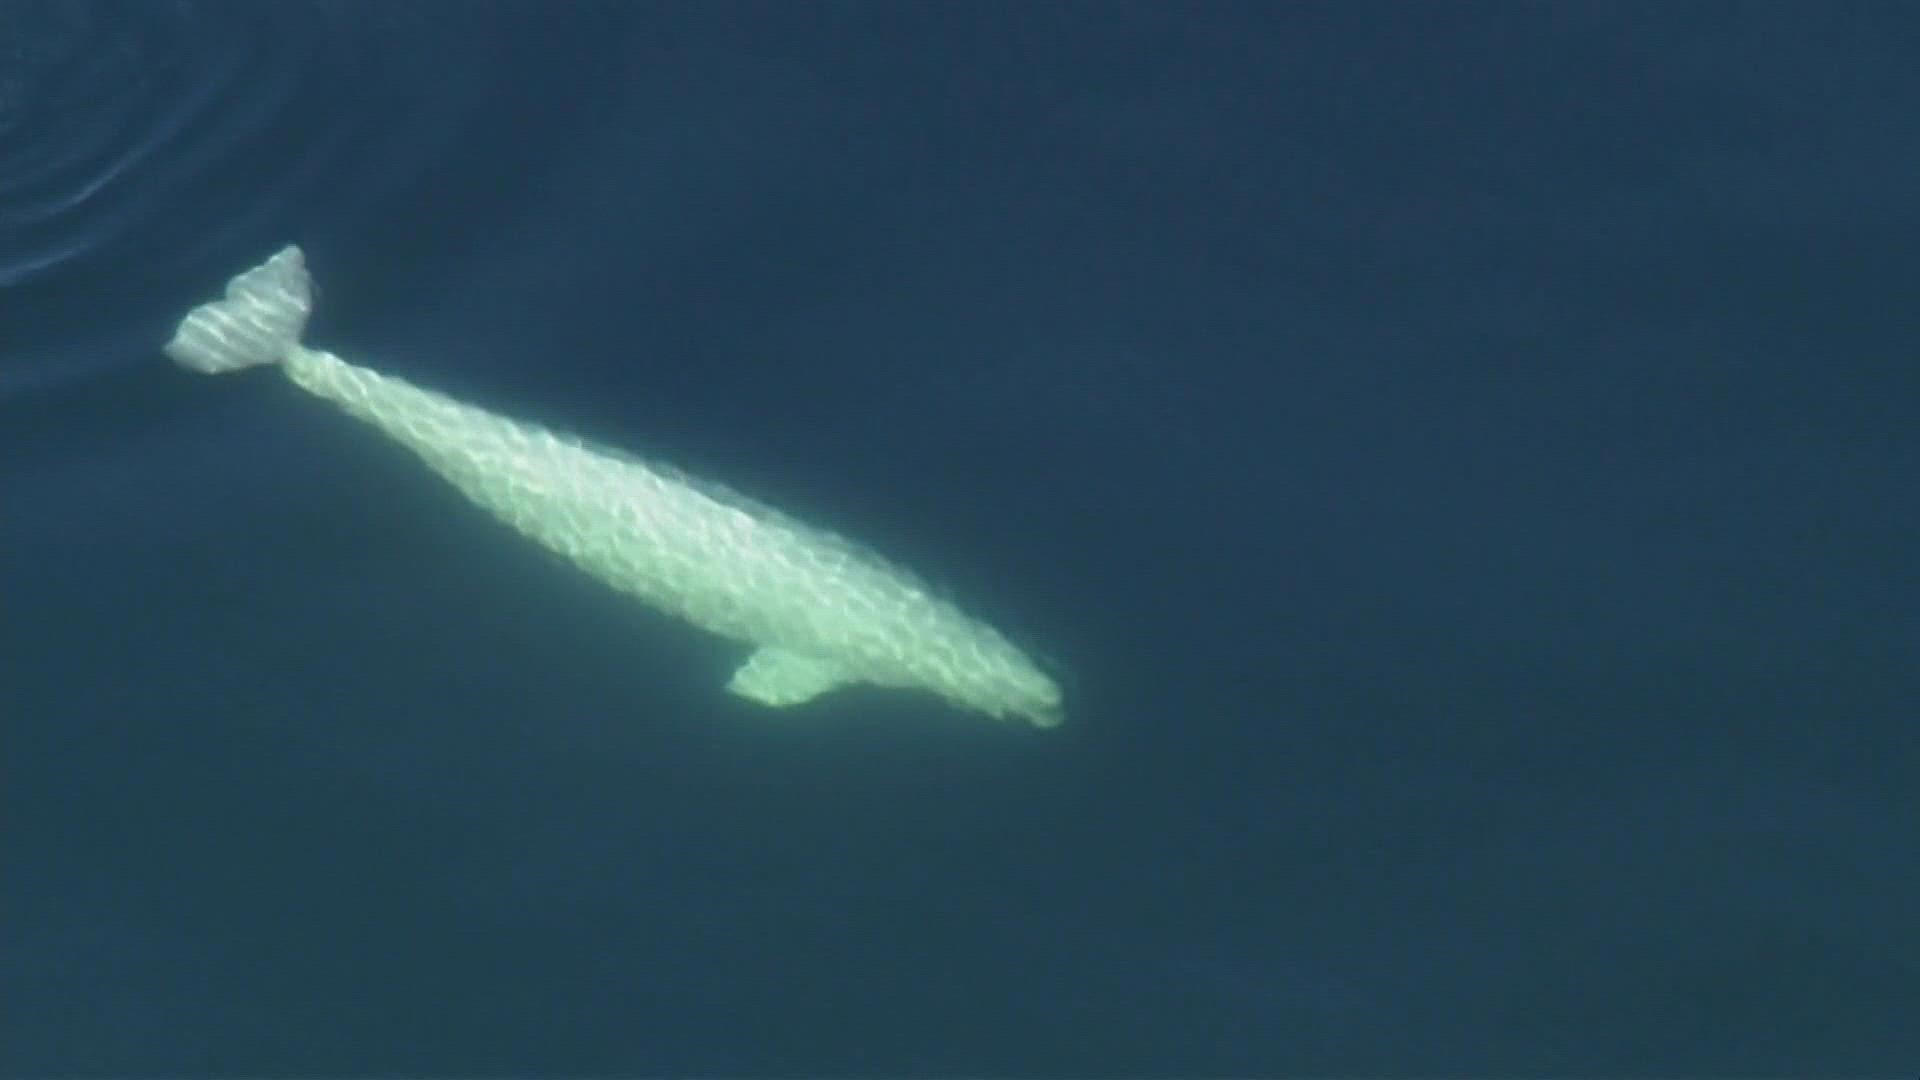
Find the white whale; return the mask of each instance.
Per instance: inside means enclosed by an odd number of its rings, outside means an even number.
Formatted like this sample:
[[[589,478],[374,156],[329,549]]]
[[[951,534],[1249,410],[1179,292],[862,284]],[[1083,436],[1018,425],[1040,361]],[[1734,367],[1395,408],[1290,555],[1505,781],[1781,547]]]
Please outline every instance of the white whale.
[[[794,706],[840,686],[859,683],[930,691],[962,708],[1051,728],[1062,721],[1060,688],[1003,635],[929,592],[915,578],[855,544],[665,467],[493,414],[300,344],[313,293],[302,253],[291,245],[230,282],[224,297],[188,313],[164,351],[181,366],[208,375],[276,363],[294,383],[396,439],[485,510],[597,578],[663,611],[754,648],[728,684],[733,694],[770,706]]]

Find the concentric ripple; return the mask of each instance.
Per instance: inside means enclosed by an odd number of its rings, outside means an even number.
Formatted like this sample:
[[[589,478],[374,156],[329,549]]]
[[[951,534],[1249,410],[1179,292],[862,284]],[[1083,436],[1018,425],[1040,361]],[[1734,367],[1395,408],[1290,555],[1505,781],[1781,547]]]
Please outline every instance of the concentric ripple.
[[[0,346],[8,355],[0,373],[0,395],[110,365],[101,349],[78,346],[105,318],[147,319],[138,306],[178,274],[232,261],[234,238],[269,230],[277,240],[318,231],[417,173],[478,108],[474,86],[489,75],[483,36],[471,26],[439,26],[389,5],[306,2],[127,2],[123,0],[0,0],[0,297]],[[115,298],[115,311],[101,311],[102,296]],[[433,65],[433,78],[420,78],[423,63]]]
[[[0,187],[0,231],[8,240],[0,252],[0,287],[13,288],[41,282],[105,249],[170,207],[192,182],[195,170],[251,126],[285,106],[302,68],[299,58],[232,46],[238,37],[276,44],[280,53],[300,49],[301,34],[248,34],[249,29],[202,18],[191,5],[17,2],[0,5],[8,55],[0,63],[0,161],[5,163],[4,187]]]

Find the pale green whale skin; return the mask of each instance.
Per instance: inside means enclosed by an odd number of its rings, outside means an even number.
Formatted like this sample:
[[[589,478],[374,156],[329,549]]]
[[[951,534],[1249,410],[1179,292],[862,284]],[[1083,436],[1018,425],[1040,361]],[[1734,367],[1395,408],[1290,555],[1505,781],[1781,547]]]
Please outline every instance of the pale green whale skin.
[[[1051,678],[1001,634],[924,589],[916,579],[848,541],[671,470],[479,409],[300,344],[313,293],[301,250],[291,246],[230,282],[225,297],[189,312],[164,351],[183,368],[211,374],[276,363],[294,383],[398,440],[478,505],[595,577],[670,614],[755,648],[728,684],[734,694],[771,706],[794,706],[843,684],[859,683],[932,691],[961,708],[1050,728],[1062,722],[1060,690]]]

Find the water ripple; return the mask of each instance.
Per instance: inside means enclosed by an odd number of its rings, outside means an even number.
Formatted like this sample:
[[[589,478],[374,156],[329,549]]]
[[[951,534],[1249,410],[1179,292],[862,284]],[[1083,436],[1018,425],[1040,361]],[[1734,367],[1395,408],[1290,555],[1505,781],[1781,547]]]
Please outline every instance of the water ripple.
[[[172,281],[253,256],[264,232],[276,241],[311,236],[424,172],[437,152],[482,109],[491,47],[479,19],[434,21],[417,12],[326,0],[266,3],[0,0],[0,308],[7,359],[0,367],[0,395],[112,368],[111,349],[100,347],[101,298],[115,297],[117,319],[144,320],[141,300],[158,300]]]
[[[238,125],[283,107],[298,69],[263,51],[222,48],[239,28],[212,24],[190,6],[95,3],[10,3],[0,7],[10,38],[0,83],[0,162],[6,163],[7,182],[0,194],[0,231],[9,241],[0,250],[0,288],[38,284],[120,240],[147,214],[166,209],[165,194],[178,194],[186,185],[194,161],[219,152],[219,143],[234,138]],[[259,40],[287,44],[295,35],[260,35]]]

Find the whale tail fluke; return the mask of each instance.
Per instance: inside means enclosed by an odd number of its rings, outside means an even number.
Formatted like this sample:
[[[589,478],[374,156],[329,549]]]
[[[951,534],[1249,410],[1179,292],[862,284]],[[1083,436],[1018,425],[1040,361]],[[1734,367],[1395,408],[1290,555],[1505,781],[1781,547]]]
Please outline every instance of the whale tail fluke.
[[[195,308],[185,317],[163,351],[180,366],[203,374],[218,374],[281,361],[298,344],[311,310],[312,287],[300,248],[289,245],[262,264],[231,279],[223,298]]]

